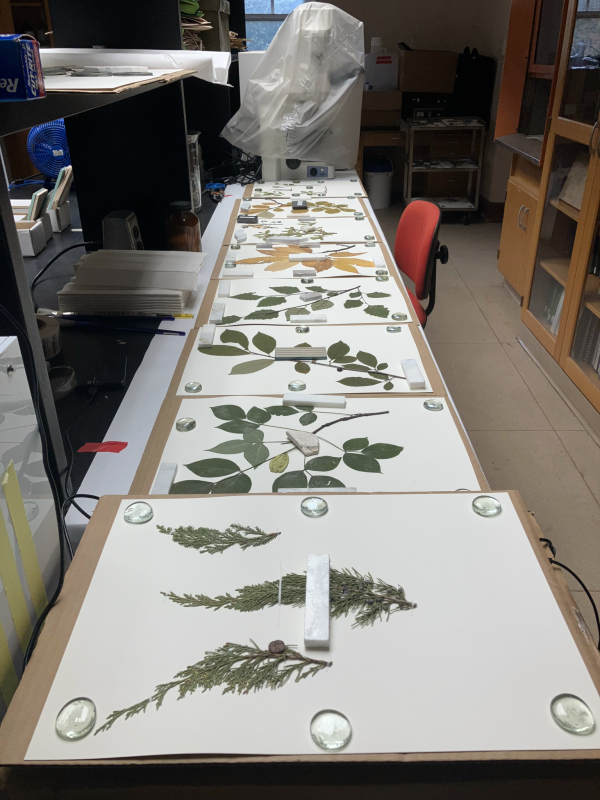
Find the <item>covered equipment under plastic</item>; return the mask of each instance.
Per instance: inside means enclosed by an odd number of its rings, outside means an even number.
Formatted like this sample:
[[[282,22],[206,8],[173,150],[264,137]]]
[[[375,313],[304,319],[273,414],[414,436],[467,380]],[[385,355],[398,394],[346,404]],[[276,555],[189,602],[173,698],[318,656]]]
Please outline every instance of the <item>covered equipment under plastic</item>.
[[[364,69],[364,43],[363,24],[338,8],[325,3],[309,2],[297,7],[285,20],[250,78],[240,109],[223,130],[222,136],[242,150],[262,157],[287,160],[318,161],[340,169],[353,168],[357,162]]]

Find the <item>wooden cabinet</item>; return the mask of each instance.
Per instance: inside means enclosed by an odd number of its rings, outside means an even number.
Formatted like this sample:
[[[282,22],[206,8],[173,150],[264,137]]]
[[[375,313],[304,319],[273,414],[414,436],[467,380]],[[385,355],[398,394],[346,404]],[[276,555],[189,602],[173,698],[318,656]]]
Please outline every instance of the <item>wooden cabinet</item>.
[[[522,320],[588,400],[600,411],[600,140],[598,132],[600,121],[600,66],[594,44],[600,33],[600,11],[587,0],[569,0],[565,38],[562,50],[546,158],[540,189],[541,213],[537,214],[532,232],[534,247],[531,252],[529,286],[523,302]],[[519,202],[519,195],[510,193],[513,206]]]
[[[498,268],[508,282],[517,292],[522,297],[525,293],[527,282],[527,273],[533,237],[533,224],[535,219],[537,207],[537,199],[519,184],[517,179],[511,178],[508,183],[501,239],[499,253]]]

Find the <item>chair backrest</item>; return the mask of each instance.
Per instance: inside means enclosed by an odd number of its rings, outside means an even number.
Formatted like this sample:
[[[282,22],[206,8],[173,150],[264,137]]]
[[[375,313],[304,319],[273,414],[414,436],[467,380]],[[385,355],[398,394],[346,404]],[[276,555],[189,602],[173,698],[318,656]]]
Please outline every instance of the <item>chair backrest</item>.
[[[426,298],[429,294],[432,275],[435,268],[439,229],[441,220],[441,211],[439,207],[431,202],[420,200],[414,200],[405,209],[400,219],[397,230],[394,251],[395,261],[400,270],[415,283],[415,296],[421,300]]]

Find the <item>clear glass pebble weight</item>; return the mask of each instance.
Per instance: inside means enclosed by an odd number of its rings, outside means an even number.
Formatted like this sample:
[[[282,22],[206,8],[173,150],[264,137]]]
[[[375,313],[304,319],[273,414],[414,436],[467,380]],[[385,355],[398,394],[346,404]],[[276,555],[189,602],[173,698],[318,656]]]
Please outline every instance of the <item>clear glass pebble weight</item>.
[[[295,328],[295,332],[300,334],[304,334],[310,332],[310,328],[307,326],[298,326]]]
[[[301,281],[302,284],[309,284],[314,283],[314,279],[312,278],[302,278]]]
[[[352,728],[349,720],[342,714],[336,711],[330,710],[324,710],[319,712],[313,717],[310,727],[311,735],[316,744],[321,748],[327,750],[338,750],[345,746],[350,741],[352,734]]]
[[[376,275],[388,275],[388,271],[384,269],[377,269],[376,271]]]
[[[391,318],[396,321],[405,321],[408,319],[408,315],[404,313],[395,313],[391,315]]]
[[[224,266],[225,269],[231,269],[236,268],[236,262],[234,261],[227,261]]]
[[[288,389],[291,391],[303,391],[306,389],[306,385],[303,381],[297,380],[293,380],[288,385]]]
[[[143,524],[149,521],[153,518],[153,509],[148,503],[142,501],[133,503],[126,507],[124,514],[125,521],[132,524]]]
[[[423,404],[424,408],[428,410],[436,412],[444,409],[443,403],[438,400],[432,399],[430,400],[426,400]]]
[[[185,417],[177,420],[175,426],[177,431],[182,432],[188,432],[196,428],[196,422],[193,418]]]
[[[486,495],[482,495],[475,498],[472,503],[473,510],[480,516],[489,517],[495,516],[501,513],[502,507],[500,503],[496,498]]]
[[[301,510],[304,515],[311,517],[320,517],[327,513],[328,509],[328,504],[324,499],[317,497],[305,497],[301,503]]]
[[[387,276],[376,276],[376,281],[380,282],[384,282],[389,280],[389,277]]]
[[[375,237],[371,235],[365,235],[364,239],[367,241],[374,241]]]
[[[241,248],[241,246],[236,244],[234,244],[230,246],[231,251],[232,250],[240,250]]]
[[[375,243],[371,242],[368,242],[364,245],[367,247],[375,247]]]
[[[553,719],[560,727],[569,732],[578,735],[590,735],[595,729],[595,721],[592,713],[588,706],[578,697],[570,694],[560,694],[552,700],[550,708]]]
[[[195,381],[190,382],[186,383],[184,388],[187,393],[198,393],[202,390],[202,386],[199,382]]]
[[[92,700],[88,698],[76,698],[64,706],[59,713],[56,719],[55,728],[57,735],[62,739],[68,741],[76,740],[86,737],[92,730],[96,721],[96,707]]]
[[[400,326],[387,326],[385,331],[392,333],[397,333],[402,332],[402,327]]]

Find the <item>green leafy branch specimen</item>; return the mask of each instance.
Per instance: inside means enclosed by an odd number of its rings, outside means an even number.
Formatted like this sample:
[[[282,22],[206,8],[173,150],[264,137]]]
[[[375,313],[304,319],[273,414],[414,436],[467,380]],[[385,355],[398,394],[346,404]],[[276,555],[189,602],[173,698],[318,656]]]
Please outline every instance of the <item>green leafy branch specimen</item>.
[[[406,600],[403,588],[394,586],[379,579],[374,581],[370,573],[363,575],[354,569],[338,569],[330,568],[330,611],[332,619],[358,612],[352,627],[363,627],[374,624],[376,620],[382,620],[384,613],[387,621],[392,612],[416,608],[416,604]],[[245,586],[237,591],[235,596],[228,594],[212,598],[205,595],[196,595],[186,594],[180,597],[172,592],[162,594],[174,602],[185,607],[203,607],[216,610],[223,608],[245,612],[252,612],[276,605],[279,601],[279,580]],[[305,605],[306,583],[306,574],[293,574],[284,575],[281,581],[281,604],[299,607]]]
[[[307,236],[312,240],[323,240],[324,236],[334,235],[334,232],[327,232],[316,224],[299,227],[290,226],[284,230],[272,230],[272,226],[267,223],[266,230],[260,233],[255,233],[256,238],[261,239],[266,242],[271,237],[303,237]]]
[[[204,527],[197,527],[190,526],[173,529],[158,525],[158,530],[162,533],[171,535],[174,542],[186,548],[196,549],[202,554],[215,554],[222,553],[232,546],[239,545],[243,551],[250,547],[257,547],[266,545],[279,536],[281,532],[271,533],[266,533],[257,527],[245,526],[233,523],[225,531]]]
[[[232,299],[248,301],[258,301],[257,310],[243,317],[226,317],[220,325],[227,326],[242,319],[249,320],[261,320],[276,319],[283,311],[288,321],[294,313],[301,315],[309,313],[306,308],[310,306],[313,311],[325,310],[334,306],[330,299],[351,292],[353,297],[357,286],[342,290],[328,291],[319,287],[309,287],[311,292],[320,291],[327,296],[318,300],[313,300],[283,309],[277,309],[259,310],[267,306],[275,306],[286,302],[286,297],[279,295],[284,294],[288,296],[301,292],[298,288],[294,291],[293,287],[286,287],[278,288],[270,287],[281,294],[260,296],[252,292],[233,295]],[[387,308],[384,317],[389,314]]]
[[[331,662],[309,658],[294,650],[295,645],[286,645],[282,642],[272,642],[266,650],[261,649],[251,640],[252,646],[228,643],[214,651],[207,652],[204,659],[178,673],[172,682],[157,685],[152,696],[125,709],[112,712],[95,734],[109,730],[116,721],[123,716],[126,720],[146,710],[151,704],[155,704],[157,710],[161,707],[167,694],[174,689],[178,689],[178,700],[199,689],[203,692],[224,684],[223,694],[231,693],[246,694],[266,688],[274,690],[283,687],[295,674],[295,683],[315,674],[326,667],[331,666]]]

